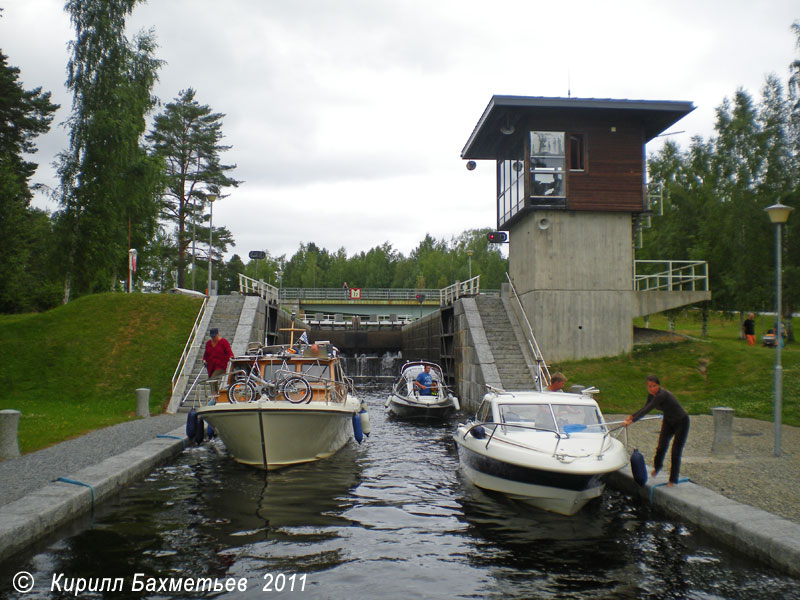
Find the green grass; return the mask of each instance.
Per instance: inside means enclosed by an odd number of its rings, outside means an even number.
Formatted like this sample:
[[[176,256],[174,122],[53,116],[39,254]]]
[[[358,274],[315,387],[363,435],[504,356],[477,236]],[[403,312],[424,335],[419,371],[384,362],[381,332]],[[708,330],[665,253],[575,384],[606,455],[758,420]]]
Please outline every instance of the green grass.
[[[708,337],[701,338],[701,324],[698,311],[686,311],[676,320],[675,332],[695,338],[688,341],[637,346],[631,354],[612,358],[567,362],[551,365],[551,371],[560,370],[568,376],[568,384],[594,385],[601,390],[597,397],[604,412],[629,414],[642,406],[647,395],[645,377],[652,372],[659,376],[662,386],[673,392],[690,414],[711,414],[712,407],[723,406],[734,408],[736,417],[746,417],[769,421],[773,420],[775,349],[761,346],[760,337],[770,326],[768,317],[758,316],[756,320],[757,346],[751,347],[739,338],[739,315],[711,314],[708,325]],[[782,423],[800,427],[800,348],[797,343],[789,343],[782,351],[783,383],[783,400]],[[658,314],[650,318],[650,328],[668,330],[667,318]],[[640,318],[634,324],[644,326]]]
[[[171,378],[202,302],[198,299],[175,295],[137,294],[101,294],[85,297],[44,313],[0,316],[0,409],[16,409],[22,413],[19,426],[20,449],[23,453],[33,451],[96,429],[136,418],[136,388],[150,388],[150,414],[162,412],[169,400]]]

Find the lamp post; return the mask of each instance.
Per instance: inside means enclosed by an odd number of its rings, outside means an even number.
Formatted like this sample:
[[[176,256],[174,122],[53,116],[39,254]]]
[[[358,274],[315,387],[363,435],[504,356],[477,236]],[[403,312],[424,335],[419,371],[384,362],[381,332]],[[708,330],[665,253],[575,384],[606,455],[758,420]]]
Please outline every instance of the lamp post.
[[[781,354],[782,334],[781,305],[781,254],[782,226],[786,223],[793,208],[782,204],[780,202],[766,208],[772,223],[776,225],[775,263],[776,267],[776,318],[775,337],[776,357],[774,379],[774,455],[777,457],[781,455],[781,428],[782,406],[782,377]]]
[[[192,212],[191,210],[192,218],[192,263],[191,261],[192,278],[191,289],[194,290],[195,288],[195,263],[196,241],[196,201],[193,195],[192,197]]]
[[[217,197],[216,194],[210,194],[206,197],[210,204],[209,240],[208,274],[208,286],[207,295],[211,297],[212,281],[212,267],[213,245],[213,204]]]
[[[282,284],[282,272],[279,268],[276,272],[276,276],[278,280],[279,284],[278,306],[279,311],[281,306]]]
[[[473,254],[473,250],[469,249],[466,252],[468,256],[468,267],[469,277],[470,281],[472,279],[471,270],[471,257]]]

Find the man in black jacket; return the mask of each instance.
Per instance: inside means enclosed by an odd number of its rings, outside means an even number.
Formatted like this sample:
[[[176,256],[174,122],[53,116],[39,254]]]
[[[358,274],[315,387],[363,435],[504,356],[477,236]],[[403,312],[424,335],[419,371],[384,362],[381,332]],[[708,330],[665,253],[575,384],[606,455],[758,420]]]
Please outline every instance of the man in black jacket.
[[[639,411],[627,417],[623,423],[625,427],[640,419],[653,409],[660,410],[663,414],[663,419],[651,475],[655,476],[662,468],[666,452],[673,437],[672,445],[670,474],[667,486],[671,487],[678,483],[682,450],[688,437],[690,418],[673,394],[660,386],[659,378],[654,375],[647,375],[647,382],[648,396],[645,404]]]

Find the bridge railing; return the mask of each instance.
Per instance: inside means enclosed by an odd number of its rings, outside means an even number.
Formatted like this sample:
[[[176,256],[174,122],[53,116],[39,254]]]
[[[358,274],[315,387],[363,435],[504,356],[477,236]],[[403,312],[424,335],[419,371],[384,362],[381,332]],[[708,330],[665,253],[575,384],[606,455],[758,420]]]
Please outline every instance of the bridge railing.
[[[460,297],[477,296],[480,292],[480,274],[464,282],[457,282],[442,289],[430,288],[421,289],[399,288],[279,288],[261,281],[239,273],[239,292],[246,295],[256,294],[268,301],[281,302],[289,300],[347,302],[353,300],[385,302],[401,302],[444,305],[451,304]]]
[[[643,260],[634,260],[634,290],[639,291],[653,290],[668,291],[708,291],[708,266],[706,261]]]
[[[436,302],[439,297],[440,289],[414,289],[402,288],[396,289],[384,288],[283,288],[280,290],[281,300],[298,300],[311,301],[318,300],[346,302],[351,300],[384,301],[398,301],[417,302],[417,295],[421,294],[425,296],[425,303]]]

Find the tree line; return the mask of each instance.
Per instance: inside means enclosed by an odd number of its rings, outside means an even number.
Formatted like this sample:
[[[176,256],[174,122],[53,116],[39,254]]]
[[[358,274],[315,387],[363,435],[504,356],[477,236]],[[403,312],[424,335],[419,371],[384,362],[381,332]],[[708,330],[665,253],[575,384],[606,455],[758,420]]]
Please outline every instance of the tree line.
[[[723,310],[749,311],[775,310],[775,283],[776,231],[764,209],[777,203],[795,207],[800,206],[800,59],[789,64],[789,76],[786,83],[773,74],[767,76],[758,98],[741,88],[722,102],[716,110],[714,133],[708,140],[696,135],[686,150],[669,141],[647,161],[650,182],[664,186],[660,204],[653,207],[652,226],[643,231],[643,248],[636,253],[638,258],[662,259],[666,257],[708,261],[711,294],[711,307]],[[785,315],[794,312],[800,302],[800,214],[793,214],[788,220],[781,238],[783,292]],[[798,20],[791,27],[800,52],[800,24]]]
[[[84,294],[125,289],[130,248],[138,249],[136,283],[143,291],[161,291],[175,286],[205,290],[210,257],[221,294],[238,288],[239,272],[285,287],[326,287],[441,288],[479,273],[483,289],[499,288],[508,266],[497,246],[486,242],[486,230],[469,230],[450,240],[436,240],[429,233],[407,257],[387,243],[349,257],[343,247],[333,252],[311,243],[300,245],[296,253],[245,262],[239,255],[224,259],[234,238],[226,226],[209,226],[213,203],[243,183],[232,176],[236,166],[224,162],[223,114],[200,102],[194,89],[185,89],[162,108],[152,91],[161,67],[153,31],[141,31],[130,40],[124,35],[126,19],[141,0],[67,0],[65,7],[75,31],[68,62],[66,84],[73,97],[68,121],[69,145],[56,159],[60,184],[50,192],[59,207],[51,215],[30,205],[39,186],[32,183],[36,137],[48,131],[58,107],[41,87],[26,91],[20,82],[19,71],[0,50],[0,230],[0,313],[43,310]],[[774,233],[762,209],[778,201],[797,207],[800,172],[800,60],[794,60],[786,85],[776,76],[768,75],[758,101],[742,88],[718,107],[714,134],[708,141],[696,136],[686,150],[670,142],[648,160],[649,182],[663,184],[663,192],[637,258],[707,260],[714,309],[767,310],[774,302]],[[797,308],[800,292],[800,214],[790,218],[783,242],[786,310]],[[790,27],[800,49],[800,21]]]

